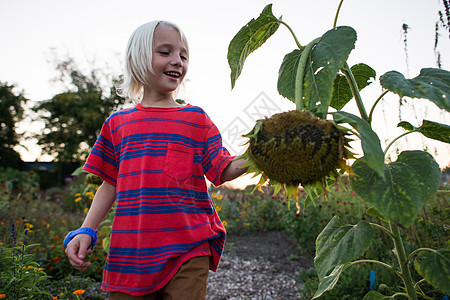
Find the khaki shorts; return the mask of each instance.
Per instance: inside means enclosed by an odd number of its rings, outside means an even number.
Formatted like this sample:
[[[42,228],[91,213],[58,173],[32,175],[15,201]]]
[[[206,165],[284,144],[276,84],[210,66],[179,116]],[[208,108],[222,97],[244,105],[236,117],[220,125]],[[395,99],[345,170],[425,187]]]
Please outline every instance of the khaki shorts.
[[[134,296],[120,292],[110,292],[110,300],[197,300],[206,299],[207,280],[209,272],[209,264],[210,256],[197,256],[199,257],[194,257],[183,263],[181,267],[170,281],[160,290],[154,293],[141,296]]]

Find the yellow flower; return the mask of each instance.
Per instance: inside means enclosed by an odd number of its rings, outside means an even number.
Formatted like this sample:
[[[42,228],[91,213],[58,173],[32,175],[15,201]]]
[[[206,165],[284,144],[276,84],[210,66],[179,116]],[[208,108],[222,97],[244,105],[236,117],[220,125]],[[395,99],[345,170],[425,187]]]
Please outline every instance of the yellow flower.
[[[89,192],[91,191],[87,192],[86,191],[85,195],[93,198],[94,196],[93,192]]]
[[[216,198],[217,196],[216,192],[215,194],[214,192],[211,196],[211,197]]]
[[[82,197],[77,197],[75,200],[75,202],[78,202],[82,200]]]
[[[43,271],[45,269],[41,268],[38,268],[37,272],[38,271]]]
[[[218,196],[217,194],[217,200],[221,200],[223,197],[223,196],[219,194]]]
[[[73,294],[77,296],[81,296],[85,291],[85,290],[80,289],[73,292]]]
[[[81,193],[77,193],[76,192],[75,197],[80,197],[81,195]]]
[[[88,208],[86,208],[88,207],[84,208],[84,213],[87,213],[88,212]]]
[[[244,223],[244,225],[249,226],[251,224],[248,223]]]
[[[225,220],[221,223],[225,226],[227,226],[228,225],[226,220]]]
[[[220,211],[221,209],[221,207],[217,205],[216,206],[216,211]]]

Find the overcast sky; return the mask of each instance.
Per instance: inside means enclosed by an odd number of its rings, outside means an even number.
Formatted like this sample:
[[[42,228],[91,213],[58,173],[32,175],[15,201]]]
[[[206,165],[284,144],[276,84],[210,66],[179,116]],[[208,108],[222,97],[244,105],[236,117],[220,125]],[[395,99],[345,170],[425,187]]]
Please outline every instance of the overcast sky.
[[[278,95],[276,86],[278,70],[284,56],[297,47],[287,28],[282,25],[269,41],[249,57],[235,87],[231,91],[230,74],[227,59],[228,44],[241,27],[251,19],[256,18],[267,4],[272,3],[274,15],[280,17],[292,27],[301,44],[305,45],[332,27],[339,0],[276,0],[272,1],[242,0],[215,1],[211,0],[192,1],[88,0],[69,1],[55,0],[0,0],[0,80],[15,84],[32,101],[48,99],[62,90],[50,80],[58,74],[49,62],[52,48],[63,57],[67,54],[75,58],[79,65],[87,68],[94,59],[98,67],[108,68],[117,74],[121,73],[123,52],[130,34],[137,26],[155,19],[169,20],[178,24],[186,34],[190,45],[190,68],[186,78],[185,88],[181,95],[191,103],[204,108],[222,132],[226,146],[236,155],[244,151],[237,133],[248,131],[252,128],[256,119],[277,111],[294,109],[294,104]],[[377,71],[377,78],[389,70],[401,71],[408,79],[417,76],[422,67],[436,67],[436,57],[433,49],[435,24],[438,19],[438,10],[443,10],[442,0],[345,0],[337,24],[352,26],[357,31],[358,37],[355,48],[350,55],[349,64],[364,62]],[[374,127],[384,144],[404,131],[394,128],[398,122],[398,97],[393,96],[386,99],[375,112]],[[449,124],[449,115],[422,100],[414,100],[403,109],[404,119],[419,127],[423,118]],[[433,154],[437,151],[439,164],[443,167],[449,164],[449,147],[414,134],[402,141],[402,148],[422,148],[425,144]],[[443,68],[450,69],[450,46],[448,32],[442,30],[439,47],[442,56]],[[381,88],[375,83],[362,94],[368,110],[381,92]],[[29,143],[30,151],[23,151],[24,160],[33,160],[39,156],[39,151]],[[407,61],[403,42],[402,23],[410,25],[408,36]],[[349,105],[343,109],[356,114],[355,106]]]

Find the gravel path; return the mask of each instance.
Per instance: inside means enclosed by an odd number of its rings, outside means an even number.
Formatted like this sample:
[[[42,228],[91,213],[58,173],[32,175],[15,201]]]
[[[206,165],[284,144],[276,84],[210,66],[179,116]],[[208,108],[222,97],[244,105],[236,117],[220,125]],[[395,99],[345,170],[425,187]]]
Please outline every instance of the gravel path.
[[[253,233],[241,236],[228,236],[224,254],[217,273],[211,272],[208,281],[208,300],[236,300],[240,299],[253,300],[294,299],[300,299],[301,284],[295,281],[295,276],[302,268],[309,268],[313,266],[313,261],[311,257],[298,257],[299,253],[295,245],[291,242],[286,234],[279,232],[268,232],[266,233]]]

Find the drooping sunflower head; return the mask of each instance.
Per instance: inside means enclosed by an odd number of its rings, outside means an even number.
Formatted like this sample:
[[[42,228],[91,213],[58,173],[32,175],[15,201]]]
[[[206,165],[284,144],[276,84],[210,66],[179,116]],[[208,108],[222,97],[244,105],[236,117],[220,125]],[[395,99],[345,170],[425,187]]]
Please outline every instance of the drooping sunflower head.
[[[249,147],[244,155],[248,160],[249,171],[258,174],[262,174],[264,179],[269,179],[272,183],[281,184],[287,186],[310,185],[324,182],[327,176],[337,174],[337,170],[342,166],[347,154],[345,147],[347,143],[343,133],[332,121],[326,120],[313,116],[310,112],[294,110],[273,115],[272,117],[259,120],[253,130],[245,136],[249,137]]]

